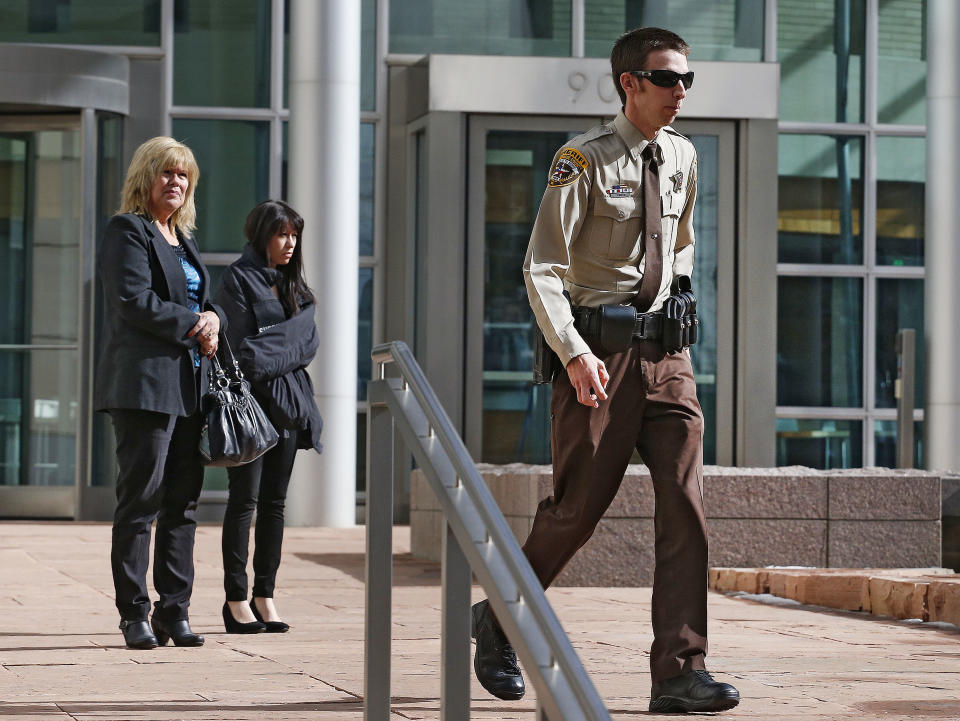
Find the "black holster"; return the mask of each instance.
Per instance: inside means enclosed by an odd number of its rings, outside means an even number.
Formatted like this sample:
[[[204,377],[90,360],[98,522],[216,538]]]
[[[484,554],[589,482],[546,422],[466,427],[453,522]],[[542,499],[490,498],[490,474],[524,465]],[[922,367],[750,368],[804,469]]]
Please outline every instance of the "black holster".
[[[696,298],[693,292],[690,277],[685,275],[679,275],[674,278],[671,288],[671,296],[664,302],[663,341],[663,347],[668,352],[676,352],[688,347],[697,343],[699,322],[696,312]]]
[[[551,349],[539,327],[535,326],[535,336],[533,346],[533,384],[540,384],[552,383],[554,376],[564,367],[556,353]]]

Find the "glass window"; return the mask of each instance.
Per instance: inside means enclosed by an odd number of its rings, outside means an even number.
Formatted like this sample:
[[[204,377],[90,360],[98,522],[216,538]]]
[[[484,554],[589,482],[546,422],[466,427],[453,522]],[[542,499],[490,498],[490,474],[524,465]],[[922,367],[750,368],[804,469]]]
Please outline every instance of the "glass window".
[[[376,14],[376,0],[362,0],[361,9],[361,110],[373,112],[376,108],[376,85],[377,63],[376,33],[377,29]]]
[[[363,123],[360,127],[359,205],[359,255],[364,256],[374,255],[374,205],[375,183],[375,124]]]
[[[200,177],[195,197],[197,209],[197,240],[201,250],[207,252],[240,252],[245,243],[242,231],[245,218],[253,206],[269,198],[269,122],[260,121],[173,119],[173,135],[193,149],[200,169]]]
[[[158,47],[160,43],[161,0],[129,0],[108,3],[98,0],[22,0],[18,2],[7,2],[0,4],[0,42],[14,42],[142,46]]]
[[[357,371],[358,375],[357,398],[361,401],[366,400],[367,394],[367,385],[372,373],[372,361],[371,356],[373,335],[372,331],[373,311],[373,268],[360,268],[359,275],[358,343],[357,347],[358,357]]]
[[[779,2],[777,16],[777,48],[781,71],[780,120],[830,122],[860,122],[863,118],[863,62],[865,38],[865,0],[805,0],[801,2]]]
[[[77,370],[80,217],[81,213],[81,134],[73,129],[0,133],[0,265],[2,310],[0,314],[0,343],[25,347],[0,351],[0,485],[74,485],[78,401]]]
[[[419,54],[436,53],[554,56],[570,55],[571,9],[569,0],[502,0],[496,3],[477,2],[473,0],[390,0],[390,52]]]
[[[764,33],[764,0],[714,0],[709,3],[670,3],[666,0],[614,0],[585,0],[585,52],[588,57],[609,57],[614,42],[623,32],[639,27],[650,26],[668,28],[680,35],[691,47],[691,60],[761,61],[762,57]]]
[[[800,465],[818,469],[862,467],[862,422],[858,420],[802,419],[779,418],[776,422],[777,452],[777,466]]]
[[[270,44],[271,0],[234,0],[228,3],[211,0],[175,0],[174,81],[174,105],[246,107],[268,107],[270,103]]]
[[[915,364],[916,371],[915,386],[915,403],[918,408],[924,406],[925,390],[924,296],[924,281],[920,279],[882,279],[877,279],[876,372],[876,406],[880,408],[895,408],[894,385],[898,371],[898,362],[896,350],[896,332],[901,329],[912,328],[916,331]]]
[[[863,352],[862,307],[863,280],[858,278],[829,278],[781,276],[778,280],[777,406],[862,407],[862,364]]]
[[[782,263],[808,263],[859,264],[863,262],[862,219],[863,198],[862,171],[863,142],[861,137],[788,134],[781,134],[779,141],[779,158],[778,261]]]
[[[922,266],[924,261],[925,217],[925,139],[916,137],[877,137],[877,167],[878,171],[876,228],[877,238],[877,263],[881,265],[906,266]]]
[[[879,3],[878,72],[878,123],[925,124],[926,56],[926,0],[897,0]]]
[[[897,422],[892,420],[877,420],[874,425],[875,460],[874,465],[883,467],[892,468],[896,467],[897,433]],[[914,421],[914,430],[913,468],[923,469],[923,423],[919,421]]]

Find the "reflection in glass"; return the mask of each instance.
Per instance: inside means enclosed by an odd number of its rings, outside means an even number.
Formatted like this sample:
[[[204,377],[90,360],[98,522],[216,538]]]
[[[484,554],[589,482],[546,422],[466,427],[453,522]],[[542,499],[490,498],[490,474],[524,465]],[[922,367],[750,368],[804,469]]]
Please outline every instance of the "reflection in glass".
[[[778,280],[777,406],[862,407],[862,366],[863,344],[862,312],[863,280],[858,278],[826,278],[781,276]]]
[[[0,485],[72,485],[75,481],[75,453],[77,413],[78,280],[81,202],[80,137],[76,130],[52,130],[27,133],[0,133],[0,271],[3,275],[0,343],[30,346],[62,346],[63,350],[8,350],[0,352]]]
[[[918,408],[923,406],[925,395],[925,371],[926,365],[924,335],[924,281],[920,279],[877,279],[876,374],[876,407],[881,408],[891,408],[896,406],[894,390],[898,367],[895,339],[899,329],[912,328],[916,331],[915,364],[916,372],[915,387],[915,402]]]
[[[551,386],[532,384],[532,341],[537,325],[529,305],[521,270],[534,220],[545,189],[545,179],[556,150],[574,134],[558,132],[492,131],[487,136],[485,185],[486,189],[485,232],[483,354],[483,424],[481,460],[493,463],[527,462],[548,463],[550,459],[549,407]]]
[[[585,49],[587,57],[609,57],[614,42],[623,32],[639,27],[659,27],[668,28],[680,35],[691,47],[691,60],[759,61],[762,57],[764,30],[764,0],[713,0],[708,3],[669,3],[665,0],[641,2],[626,0],[585,0]]]
[[[703,443],[704,462],[710,464],[716,462],[717,364],[717,326],[716,322],[717,294],[718,208],[718,137],[714,135],[691,135],[698,156],[698,175],[697,196],[694,217],[694,227],[696,242],[696,258],[692,281],[697,300],[697,309],[700,320],[698,343],[690,348],[690,352],[697,384],[697,395],[702,408],[705,423]]]
[[[13,42],[142,46],[160,46],[160,28],[161,0],[125,0],[121,2],[105,3],[100,0],[22,0],[0,4],[0,42]]]
[[[269,123],[260,121],[173,119],[173,135],[193,150],[200,169],[200,179],[196,190],[197,222],[196,238],[202,252],[240,252],[244,246],[243,225],[248,212],[258,203],[268,199],[269,167]]]
[[[776,466],[800,465],[818,469],[862,467],[862,422],[857,420],[807,419],[778,418],[776,422],[777,449],[776,456]]]
[[[882,265],[907,266],[922,266],[924,262],[925,216],[926,143],[924,138],[912,137],[881,137],[877,137],[877,165],[878,169],[876,229],[877,237],[877,264]]]
[[[216,0],[174,0],[174,105],[246,107],[268,107],[270,103],[270,66],[271,0],[233,0],[229,3]]]
[[[777,17],[777,52],[781,68],[780,119],[792,121],[859,122],[863,121],[863,62],[865,38],[865,0],[806,0],[802,2],[778,2]]]
[[[375,124],[369,123],[361,123],[360,130],[359,202],[359,255],[364,256],[372,255],[374,251],[374,205],[375,183]]]
[[[927,66],[926,47],[926,0],[898,0],[894,2],[884,1],[879,2],[878,64],[877,103],[877,118],[880,123],[912,124],[925,125],[925,99]]]
[[[358,337],[358,362],[357,371],[358,375],[357,398],[362,401],[367,398],[367,385],[372,373],[372,362],[371,355],[373,334],[372,330],[373,308],[373,268],[360,268],[359,273],[359,288]]]
[[[863,262],[862,219],[863,188],[862,183],[862,139],[854,136],[834,136],[781,134],[779,141],[779,156],[778,263],[795,263],[859,264]]]
[[[897,422],[893,420],[877,420],[874,424],[875,458],[874,465],[882,467],[892,468],[896,467],[897,437]],[[914,421],[914,430],[913,468],[924,469],[923,448],[923,422]]]
[[[122,156],[122,117],[103,113],[98,115],[97,172],[98,219],[96,241],[98,250],[106,224],[118,207],[126,168]],[[89,481],[91,486],[114,486],[117,474],[115,456],[115,438],[111,421],[107,413],[92,413],[91,463]],[[92,348],[94,357],[93,368],[97,368],[103,343],[104,305],[100,283],[96,281],[95,286],[93,343]]]
[[[360,70],[361,76],[360,99],[362,111],[376,111],[376,82],[377,60],[376,40],[377,24],[377,0],[361,0],[361,51]]]
[[[503,0],[497,3],[481,3],[474,0],[390,0],[390,29],[389,52],[394,53],[438,53],[543,56],[568,56],[570,52],[571,9],[569,0]]]

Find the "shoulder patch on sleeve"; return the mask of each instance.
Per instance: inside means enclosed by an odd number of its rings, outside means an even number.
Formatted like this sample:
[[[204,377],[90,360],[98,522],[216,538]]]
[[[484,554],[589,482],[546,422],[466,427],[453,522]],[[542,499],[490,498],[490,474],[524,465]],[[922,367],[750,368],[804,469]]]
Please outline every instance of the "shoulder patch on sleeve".
[[[583,172],[589,164],[585,157],[576,148],[568,147],[562,150],[552,171],[548,183],[548,187],[562,187],[573,183]]]

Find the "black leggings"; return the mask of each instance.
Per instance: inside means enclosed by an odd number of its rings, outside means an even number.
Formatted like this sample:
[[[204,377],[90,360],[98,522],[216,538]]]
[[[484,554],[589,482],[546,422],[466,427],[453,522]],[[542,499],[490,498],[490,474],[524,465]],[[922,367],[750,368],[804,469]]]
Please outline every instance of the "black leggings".
[[[228,468],[229,496],[223,523],[222,546],[226,600],[231,601],[243,601],[247,599],[248,580],[246,571],[250,528],[254,509],[257,513],[253,562],[254,575],[253,596],[273,598],[277,570],[280,564],[283,533],[285,500],[297,449],[297,438],[294,433],[281,438],[275,447],[255,461],[242,466]]]

